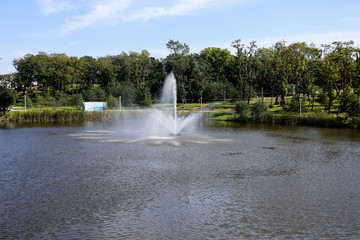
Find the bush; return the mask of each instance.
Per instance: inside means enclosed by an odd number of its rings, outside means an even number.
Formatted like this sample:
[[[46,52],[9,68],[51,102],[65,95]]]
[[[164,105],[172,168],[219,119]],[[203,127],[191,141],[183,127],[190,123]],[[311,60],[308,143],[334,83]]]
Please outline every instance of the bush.
[[[60,106],[62,106],[66,105],[68,101],[67,98],[67,94],[64,92],[56,92],[55,95],[55,97],[53,97],[51,102],[50,105],[55,109]]]
[[[329,105],[329,99],[326,93],[322,91],[318,94],[317,99],[317,101],[321,104],[325,106],[326,109],[328,109]]]
[[[119,99],[114,97],[111,95],[110,95],[107,100],[107,107],[110,109],[114,109],[119,108]]]
[[[300,113],[300,98],[301,100],[301,112],[304,112],[305,110],[306,105],[305,102],[305,98],[301,97],[298,96],[298,95],[294,95],[296,96],[293,96],[290,102],[285,110],[294,112],[299,113]]]
[[[4,114],[7,113],[5,112],[10,110],[10,106],[16,103],[16,98],[17,100],[16,92],[13,90],[5,87],[1,87],[0,85],[0,114]]]
[[[120,91],[120,96],[122,97],[121,102],[122,102],[122,106],[130,106],[134,104],[135,103],[136,95],[136,88],[133,83],[129,82],[125,82],[127,83],[122,84],[119,93]]]
[[[236,103],[235,107],[235,111],[236,113],[241,115],[246,114],[247,114],[248,110],[248,104],[246,102],[242,101],[237,103]]]
[[[259,121],[263,118],[264,118],[267,112],[267,107],[265,103],[259,102],[255,102],[252,107],[250,112],[251,114],[252,119],[255,121]]]
[[[360,115],[360,101],[357,99],[353,99],[352,101],[348,103],[347,114],[351,117],[356,117]]]
[[[145,87],[138,89],[136,95],[136,100],[137,104],[138,104],[143,107],[147,107],[151,106],[152,103],[151,94],[149,90],[149,88]]]
[[[81,109],[82,105],[84,101],[83,95],[81,93],[77,93],[76,95],[75,93],[69,101],[69,104],[76,107],[76,108]]]
[[[46,106],[46,101],[44,97],[39,94],[37,96],[36,94],[35,102],[35,106],[38,108],[40,108],[44,106],[45,104]]]
[[[354,94],[348,94],[345,98],[343,103],[340,109],[340,111],[345,112],[347,112],[349,109],[351,104],[352,105],[353,103],[353,107],[357,107],[355,106],[359,104],[359,102],[358,97]]]
[[[26,98],[26,107],[29,108],[34,107],[34,105],[33,101],[31,97],[27,95]],[[24,106],[25,104],[25,98],[24,100]]]

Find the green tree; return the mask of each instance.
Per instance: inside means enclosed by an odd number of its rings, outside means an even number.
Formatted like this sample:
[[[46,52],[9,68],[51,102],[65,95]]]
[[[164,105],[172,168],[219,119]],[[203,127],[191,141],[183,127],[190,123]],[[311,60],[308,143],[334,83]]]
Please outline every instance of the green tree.
[[[291,83],[295,85],[295,94],[297,95],[304,92],[304,85],[303,83],[305,79],[305,75],[308,71],[307,66],[307,61],[306,57],[305,52],[308,47],[306,43],[302,42],[303,43],[294,43],[288,46],[286,50],[287,70],[288,83]]]
[[[167,44],[166,45],[169,50],[174,54],[187,55],[189,54],[190,50],[189,46],[185,43],[180,43],[179,41],[169,40]]]
[[[16,100],[16,92],[13,90],[12,89],[0,86],[0,114],[4,114],[8,111],[10,110],[11,105],[15,104]]]
[[[301,97],[298,95],[294,95],[285,110],[291,111],[293,112],[300,113],[300,108],[302,113],[305,111],[305,98]],[[300,99],[301,101],[301,107],[300,104]]]
[[[250,113],[253,120],[254,121],[258,122],[259,121],[264,117],[267,112],[267,108],[266,104],[265,104],[261,102],[257,102],[253,104],[250,110]]]
[[[107,103],[107,107],[110,109],[118,109],[119,107],[119,103],[120,105],[119,99],[114,97],[111,95],[110,94],[106,101]]]
[[[72,94],[70,101],[69,100],[70,105],[74,106],[79,109],[81,109],[82,105],[84,101],[83,95],[81,93],[77,93],[73,95]]]
[[[247,114],[248,110],[248,104],[246,102],[242,101],[241,101],[237,103],[236,103],[235,107],[235,111],[236,113],[241,115],[243,114]]]
[[[274,95],[276,97],[275,104],[278,104],[278,97],[282,98],[281,99],[281,104],[285,104],[285,99],[287,79],[286,75],[287,61],[285,57],[285,52],[286,48],[285,43],[284,41],[279,41],[272,47],[273,55],[271,62],[270,68],[269,81],[271,96],[271,106],[272,104],[272,99]]]
[[[352,91],[352,83],[354,79],[354,57],[353,59],[354,50],[353,46],[354,42],[350,41],[348,42],[333,42],[334,50],[331,57],[337,72],[338,78],[337,86],[338,90],[342,93],[340,98],[340,102],[339,106],[337,110],[337,115],[338,115],[344,104],[347,97]]]
[[[26,93],[26,88],[30,87],[33,82],[34,82],[37,75],[35,56],[31,54],[27,54],[22,58],[16,59],[12,62],[17,72],[15,79],[18,89],[22,88],[24,96]]]
[[[240,91],[242,96],[242,100],[246,99],[245,98],[245,85],[246,87],[244,74],[245,64],[245,57],[246,59],[245,52],[245,44],[242,44],[240,39],[233,41],[232,44],[232,48],[233,46],[236,50],[235,60],[236,76],[235,88],[239,90]]]
[[[213,76],[213,80],[218,82],[219,81],[227,81],[226,75],[225,72],[229,64],[231,63],[233,56],[231,55],[229,50],[213,47],[203,49],[200,53],[200,57],[202,58],[210,64],[211,68],[211,75]]]
[[[144,107],[150,107],[152,103],[151,95],[149,89],[146,87],[142,87],[144,88],[138,88],[136,94],[136,103],[141,106]]]
[[[312,111],[314,107],[314,106],[317,88],[320,82],[321,78],[321,70],[322,64],[321,59],[322,51],[313,44],[312,44],[306,48],[305,52],[307,60],[307,69],[308,69],[305,75],[306,81],[303,82],[306,84],[303,88],[305,90],[305,94],[308,96],[309,106],[309,108],[311,103],[312,103],[311,108]]]

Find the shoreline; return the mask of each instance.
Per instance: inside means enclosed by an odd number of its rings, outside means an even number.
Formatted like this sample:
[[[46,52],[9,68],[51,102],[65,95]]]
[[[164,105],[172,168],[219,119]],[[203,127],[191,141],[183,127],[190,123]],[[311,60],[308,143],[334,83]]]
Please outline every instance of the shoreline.
[[[202,112],[204,118],[211,119],[215,121],[224,121],[244,123],[259,123],[277,125],[288,125],[311,126],[324,127],[360,129],[360,117],[350,118],[340,115],[336,117],[322,114],[304,115],[301,116],[293,114],[275,114],[267,113],[255,119],[250,116],[244,116],[234,113],[228,113],[209,111]],[[132,117],[140,118],[145,114],[150,113],[152,109],[144,109],[140,110],[107,110],[103,111],[63,110],[47,110],[25,111],[13,111],[9,112],[0,118],[0,122],[22,122],[26,123],[35,122],[60,122],[83,121],[110,121],[129,118]],[[189,114],[194,111],[178,111],[183,114]]]

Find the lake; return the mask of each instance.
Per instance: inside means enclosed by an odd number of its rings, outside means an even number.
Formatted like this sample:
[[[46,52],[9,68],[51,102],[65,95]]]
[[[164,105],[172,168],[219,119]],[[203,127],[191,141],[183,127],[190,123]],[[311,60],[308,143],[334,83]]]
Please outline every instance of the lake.
[[[0,124],[0,239],[228,239],[242,239],[246,238],[261,239],[285,238],[332,239],[360,239],[360,134],[359,130],[305,127],[238,124],[205,121],[197,125],[197,130],[186,131],[179,136],[161,136],[145,135],[136,126],[138,120],[112,122],[89,122],[61,124]]]

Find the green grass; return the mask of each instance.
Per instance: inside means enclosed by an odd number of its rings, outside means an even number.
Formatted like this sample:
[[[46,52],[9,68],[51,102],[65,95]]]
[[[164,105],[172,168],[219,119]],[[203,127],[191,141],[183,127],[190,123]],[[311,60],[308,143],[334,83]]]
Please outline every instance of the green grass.
[[[222,121],[263,122],[273,124],[309,125],[318,126],[341,127],[351,127],[358,128],[360,125],[360,118],[337,117],[336,112],[339,105],[339,101],[335,100],[332,106],[331,113],[322,113],[324,106],[315,101],[313,111],[308,106],[310,102],[306,101],[302,102],[306,107],[301,116],[297,113],[285,111],[279,104],[275,105],[275,98],[273,98],[272,104],[273,108],[269,108],[271,102],[271,98],[265,98],[264,102],[268,107],[267,113],[259,119],[252,119],[250,115],[251,104],[261,100],[261,98],[255,98],[250,100],[250,106],[248,114],[244,116],[237,115],[234,110],[236,103],[228,101],[228,102],[218,105],[212,109],[209,115],[212,119]],[[142,110],[138,107],[122,107],[123,112],[120,114],[119,109],[104,111],[83,111],[74,106],[63,106],[55,108],[47,106],[42,108],[28,108],[24,112],[23,99],[19,99],[17,104],[13,106],[17,111],[8,112],[1,120],[20,121],[61,121],[84,120],[107,120],[116,118],[120,115],[124,115],[126,111],[135,111]],[[200,111],[201,107],[201,103],[178,103],[177,110],[186,114],[195,111]],[[215,102],[202,102],[203,109]],[[167,107],[161,104],[155,104],[151,107],[162,108]],[[290,102],[289,97],[286,102]]]

